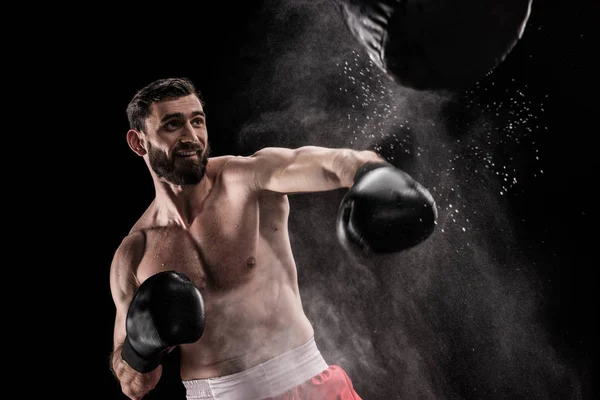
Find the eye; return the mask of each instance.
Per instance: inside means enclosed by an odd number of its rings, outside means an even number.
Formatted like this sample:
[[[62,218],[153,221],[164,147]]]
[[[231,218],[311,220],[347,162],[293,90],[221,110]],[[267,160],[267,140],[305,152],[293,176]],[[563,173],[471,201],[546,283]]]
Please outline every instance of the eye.
[[[203,125],[204,124],[204,120],[201,118],[197,118],[192,121],[192,123],[194,126],[198,126],[198,127]]]
[[[169,120],[171,121],[167,121],[164,125],[165,129],[170,130],[170,131],[175,130],[180,127],[181,123],[177,120]]]

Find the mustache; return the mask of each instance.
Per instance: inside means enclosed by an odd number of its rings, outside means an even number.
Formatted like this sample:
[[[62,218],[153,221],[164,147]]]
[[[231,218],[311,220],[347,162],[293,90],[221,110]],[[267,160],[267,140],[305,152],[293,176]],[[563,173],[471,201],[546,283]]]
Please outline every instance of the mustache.
[[[200,145],[196,144],[184,144],[177,146],[175,149],[175,151],[192,151],[201,152],[205,149]]]

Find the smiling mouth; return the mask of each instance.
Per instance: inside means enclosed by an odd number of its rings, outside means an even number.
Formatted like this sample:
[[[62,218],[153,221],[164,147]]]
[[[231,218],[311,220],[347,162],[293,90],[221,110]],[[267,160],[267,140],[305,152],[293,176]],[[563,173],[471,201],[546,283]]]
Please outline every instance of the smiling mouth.
[[[183,157],[188,157],[192,156],[197,155],[198,151],[196,150],[192,150],[188,151],[180,151],[175,153],[176,156]]]

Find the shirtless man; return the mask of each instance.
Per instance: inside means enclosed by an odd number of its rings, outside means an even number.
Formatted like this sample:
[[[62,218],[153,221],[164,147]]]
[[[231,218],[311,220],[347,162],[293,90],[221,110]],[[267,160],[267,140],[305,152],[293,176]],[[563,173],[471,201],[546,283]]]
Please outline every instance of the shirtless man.
[[[130,148],[146,162],[155,186],[155,198],[116,250],[110,269],[110,287],[116,310],[111,368],[126,397],[139,400],[156,386],[162,374],[160,357],[178,345],[180,352],[180,374],[189,399],[303,399],[310,395],[325,399],[360,399],[346,373],[339,366],[326,364],[315,343],[313,326],[303,311],[298,284],[296,267],[288,235],[289,194],[350,188],[341,205],[337,233],[343,246],[369,253],[401,251],[426,239],[432,231],[438,213],[429,192],[403,172],[392,166],[374,152],[306,146],[295,149],[265,148],[248,157],[234,156],[208,157],[209,147],[203,101],[191,82],[186,79],[163,79],[151,83],[136,94],[126,109],[130,125],[126,137]],[[162,276],[151,285],[143,285],[148,278]]]

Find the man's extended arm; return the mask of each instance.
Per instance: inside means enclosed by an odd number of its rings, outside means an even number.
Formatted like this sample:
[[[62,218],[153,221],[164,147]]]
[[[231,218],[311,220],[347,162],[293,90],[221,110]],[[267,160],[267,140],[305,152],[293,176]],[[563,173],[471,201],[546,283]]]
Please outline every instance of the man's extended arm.
[[[232,176],[242,176],[251,190],[267,190],[284,194],[324,191],[345,188],[349,189],[341,202],[338,215],[338,238],[347,249],[370,253],[389,253],[402,251],[418,245],[432,234],[436,225],[437,211],[434,199],[426,188],[402,170],[396,168],[373,151],[359,151],[345,148],[333,149],[314,146],[306,146],[296,149],[266,148],[257,152],[250,158],[236,158],[232,165],[236,165],[239,173]]]
[[[254,188],[288,194],[295,193],[324,191],[350,187],[353,183],[354,176],[359,167],[368,161],[385,162],[383,158],[371,150],[360,151],[346,148],[327,148],[315,146],[305,146],[294,149],[272,147],[261,149],[246,160],[252,173],[251,182]]]

